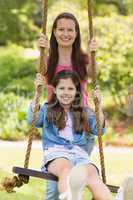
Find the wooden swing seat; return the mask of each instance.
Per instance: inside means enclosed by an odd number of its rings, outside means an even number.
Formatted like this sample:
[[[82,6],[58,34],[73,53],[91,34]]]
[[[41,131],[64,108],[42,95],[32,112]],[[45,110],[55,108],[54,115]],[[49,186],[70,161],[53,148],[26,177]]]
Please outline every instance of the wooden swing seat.
[[[12,170],[14,173],[21,175],[23,175],[37,178],[49,180],[58,181],[58,178],[54,175],[50,173],[43,173],[43,172],[31,169],[30,169],[19,167],[14,166]],[[112,193],[117,193],[117,190],[120,188],[117,186],[109,185],[107,184],[108,187]]]
[[[49,180],[58,181],[58,178],[54,175],[50,173],[46,173],[39,171],[31,169],[27,168],[29,169],[25,168],[19,167],[14,166],[12,170],[14,173],[23,175],[37,178]]]

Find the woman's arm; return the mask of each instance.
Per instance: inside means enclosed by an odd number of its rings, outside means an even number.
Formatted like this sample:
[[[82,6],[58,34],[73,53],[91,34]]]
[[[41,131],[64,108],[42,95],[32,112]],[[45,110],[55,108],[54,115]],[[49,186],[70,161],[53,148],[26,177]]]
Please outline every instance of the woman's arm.
[[[50,45],[49,44],[48,37],[42,33],[39,35],[39,39],[37,41],[37,45],[39,49],[41,48],[45,48],[46,53],[46,57],[45,58],[44,63],[47,69],[48,57],[49,51],[49,47]],[[37,66],[39,66],[40,60],[40,56],[37,63]]]
[[[90,55],[92,51],[95,51],[96,53],[97,49],[97,44],[94,38],[91,40],[90,40],[88,45],[89,51],[88,60],[87,67],[88,77],[91,78],[92,78],[93,74],[93,71],[91,66],[92,62],[91,59],[91,55]],[[97,63],[96,64],[96,71],[97,75],[99,71],[99,67]]]
[[[91,59],[89,59],[89,64],[87,66],[87,70],[88,78],[92,78],[93,74],[93,70],[91,66]],[[99,72],[99,66],[96,62],[96,74],[100,73]]]

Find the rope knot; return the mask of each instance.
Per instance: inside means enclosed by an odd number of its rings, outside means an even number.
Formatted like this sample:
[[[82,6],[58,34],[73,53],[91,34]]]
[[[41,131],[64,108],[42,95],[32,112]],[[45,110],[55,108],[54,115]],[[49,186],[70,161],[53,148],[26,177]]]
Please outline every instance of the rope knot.
[[[15,192],[13,189],[16,187],[20,187],[25,183],[26,185],[29,181],[29,177],[24,175],[20,175],[16,176],[11,177],[13,178],[5,177],[5,178],[2,183],[1,186],[2,184],[2,189],[8,192],[9,193]]]

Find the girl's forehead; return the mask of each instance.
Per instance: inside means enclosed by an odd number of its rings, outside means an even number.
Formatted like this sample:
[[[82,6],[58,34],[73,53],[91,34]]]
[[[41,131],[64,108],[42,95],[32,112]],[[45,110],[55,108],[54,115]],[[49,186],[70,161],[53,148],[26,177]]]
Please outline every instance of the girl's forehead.
[[[57,27],[61,26],[64,27],[68,26],[75,27],[75,23],[74,20],[70,19],[62,18],[60,19],[58,19],[57,23]]]
[[[68,78],[64,79],[60,79],[59,83],[58,84],[58,85],[71,86],[69,85],[74,86],[75,86],[75,85],[72,79],[71,78]]]

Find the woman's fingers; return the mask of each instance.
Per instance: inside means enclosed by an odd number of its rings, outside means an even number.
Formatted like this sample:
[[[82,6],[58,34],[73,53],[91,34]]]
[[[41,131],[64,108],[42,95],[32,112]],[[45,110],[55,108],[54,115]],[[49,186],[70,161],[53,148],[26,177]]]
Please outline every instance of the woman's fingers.
[[[40,48],[41,47],[49,49],[49,42],[47,36],[42,33],[39,35],[39,38],[37,42],[37,46]]]
[[[97,51],[97,44],[95,38],[92,38],[89,42],[89,47],[90,51]]]

